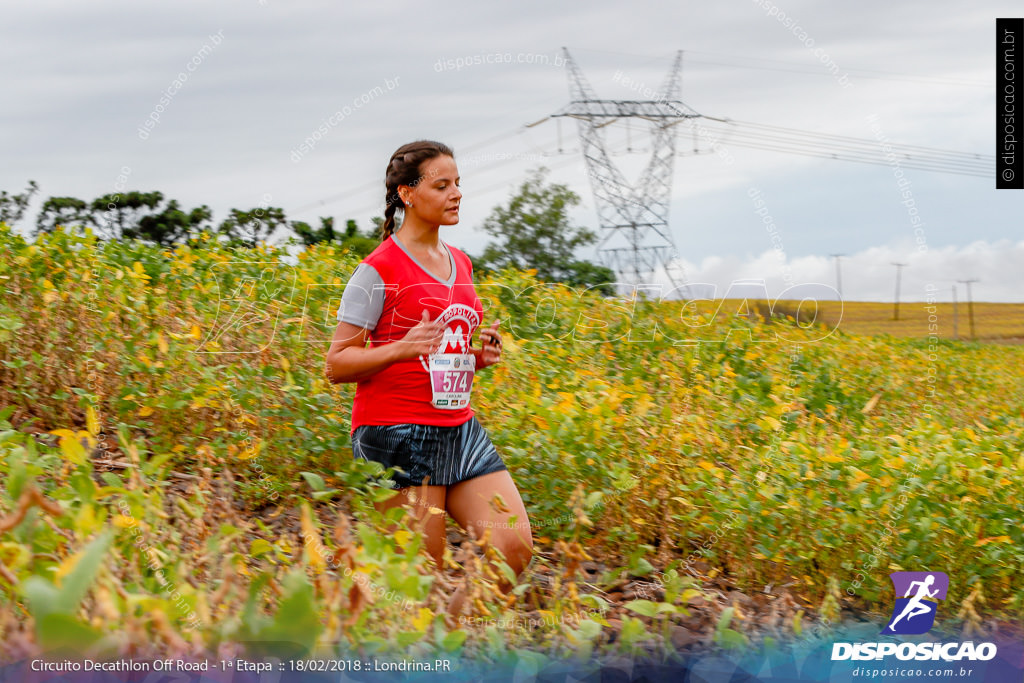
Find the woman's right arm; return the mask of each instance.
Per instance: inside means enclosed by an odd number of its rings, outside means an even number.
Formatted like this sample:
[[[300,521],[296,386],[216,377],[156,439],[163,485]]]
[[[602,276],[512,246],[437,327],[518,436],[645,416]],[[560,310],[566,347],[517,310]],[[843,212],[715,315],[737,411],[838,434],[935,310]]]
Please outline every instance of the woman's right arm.
[[[443,326],[435,321],[430,321],[428,313],[424,310],[421,320],[400,340],[372,347],[366,346],[371,330],[346,322],[339,322],[326,357],[325,375],[332,384],[356,382],[378,373],[397,361],[433,353],[441,342],[443,335]]]

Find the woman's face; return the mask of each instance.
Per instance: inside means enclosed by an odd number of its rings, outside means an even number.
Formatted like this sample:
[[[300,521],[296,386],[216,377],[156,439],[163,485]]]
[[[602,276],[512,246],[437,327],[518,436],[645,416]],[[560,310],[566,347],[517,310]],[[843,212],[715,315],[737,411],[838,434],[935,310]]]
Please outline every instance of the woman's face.
[[[460,180],[456,164],[452,156],[442,155],[423,162],[420,167],[421,179],[415,187],[400,186],[400,193],[407,204],[406,213],[414,215],[424,222],[437,225],[450,225],[457,224],[459,220],[459,207],[462,194],[458,186]],[[407,194],[403,188],[408,188]]]

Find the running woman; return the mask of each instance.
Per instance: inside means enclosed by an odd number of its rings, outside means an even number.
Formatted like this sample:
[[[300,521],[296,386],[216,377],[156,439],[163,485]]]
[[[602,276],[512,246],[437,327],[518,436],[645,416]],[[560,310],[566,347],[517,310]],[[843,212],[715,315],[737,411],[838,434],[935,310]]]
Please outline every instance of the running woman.
[[[481,349],[472,347],[473,335],[481,320],[482,306],[473,285],[471,261],[463,252],[446,244],[439,236],[439,226],[458,224],[460,200],[459,176],[452,149],[436,141],[418,141],[400,147],[392,156],[386,171],[386,201],[381,244],[358,265],[343,293],[337,325],[326,359],[326,374],[332,383],[353,382],[357,384],[352,413],[353,456],[398,469],[392,480],[398,494],[374,507],[380,511],[410,503],[416,522],[424,522],[425,544],[437,567],[441,568],[446,539],[444,513],[431,513],[431,508],[445,511],[460,525],[480,538],[489,530],[489,542],[499,549],[518,576],[532,558],[532,534],[522,498],[499,454],[475,416],[470,401],[474,373],[501,361],[502,341],[497,322],[480,330]],[[464,595],[460,588],[449,603],[450,614],[460,614]],[[401,226],[395,230],[395,211],[403,212]]]

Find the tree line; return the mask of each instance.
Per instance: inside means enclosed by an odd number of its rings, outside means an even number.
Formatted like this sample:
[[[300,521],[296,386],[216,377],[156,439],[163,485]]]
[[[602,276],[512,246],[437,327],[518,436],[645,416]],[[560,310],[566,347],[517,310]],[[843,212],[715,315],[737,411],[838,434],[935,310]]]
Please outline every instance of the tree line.
[[[34,235],[52,232],[59,226],[82,229],[89,227],[102,240],[139,240],[167,247],[187,242],[208,231],[229,246],[254,248],[281,227],[292,233],[287,242],[309,247],[321,243],[336,243],[361,257],[367,256],[380,242],[380,217],[373,217],[371,227],[362,232],[353,219],[347,220],[344,229],[336,229],[333,217],[319,217],[319,226],[287,218],[283,207],[259,206],[243,210],[232,208],[219,224],[214,224],[212,211],[206,204],[185,210],[176,199],[167,199],[160,191],[129,191],[102,195],[90,201],[68,196],[52,196],[44,200],[36,219]],[[505,205],[496,206],[480,227],[495,238],[478,257],[470,256],[478,273],[508,267],[536,270],[540,280],[594,288],[611,295],[616,274],[605,266],[576,258],[577,250],[598,242],[595,232],[571,223],[568,213],[581,199],[564,184],[551,184],[544,179],[548,169],[540,168],[532,172]],[[22,220],[39,186],[32,179],[25,190],[15,195],[0,190],[0,222],[13,226]]]

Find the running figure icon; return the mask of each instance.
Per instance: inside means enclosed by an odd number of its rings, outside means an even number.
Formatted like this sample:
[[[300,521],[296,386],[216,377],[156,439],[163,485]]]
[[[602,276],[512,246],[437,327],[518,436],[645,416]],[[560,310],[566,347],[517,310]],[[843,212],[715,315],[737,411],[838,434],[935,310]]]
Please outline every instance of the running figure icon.
[[[908,591],[913,591],[915,586],[918,586],[917,592],[906,605],[904,609],[899,616],[894,619],[888,626],[889,630],[894,630],[894,625],[906,616],[909,620],[919,615],[928,613],[932,611],[930,607],[922,603],[922,598],[933,598],[938,594],[938,590],[930,591],[928,589],[934,582],[934,576],[929,574],[924,581],[915,581],[910,584]]]
[[[890,575],[894,584],[896,599],[890,622],[883,630],[883,634],[921,634],[927,632],[933,626],[939,602],[945,599],[948,588],[948,576],[942,572],[896,572]]]

